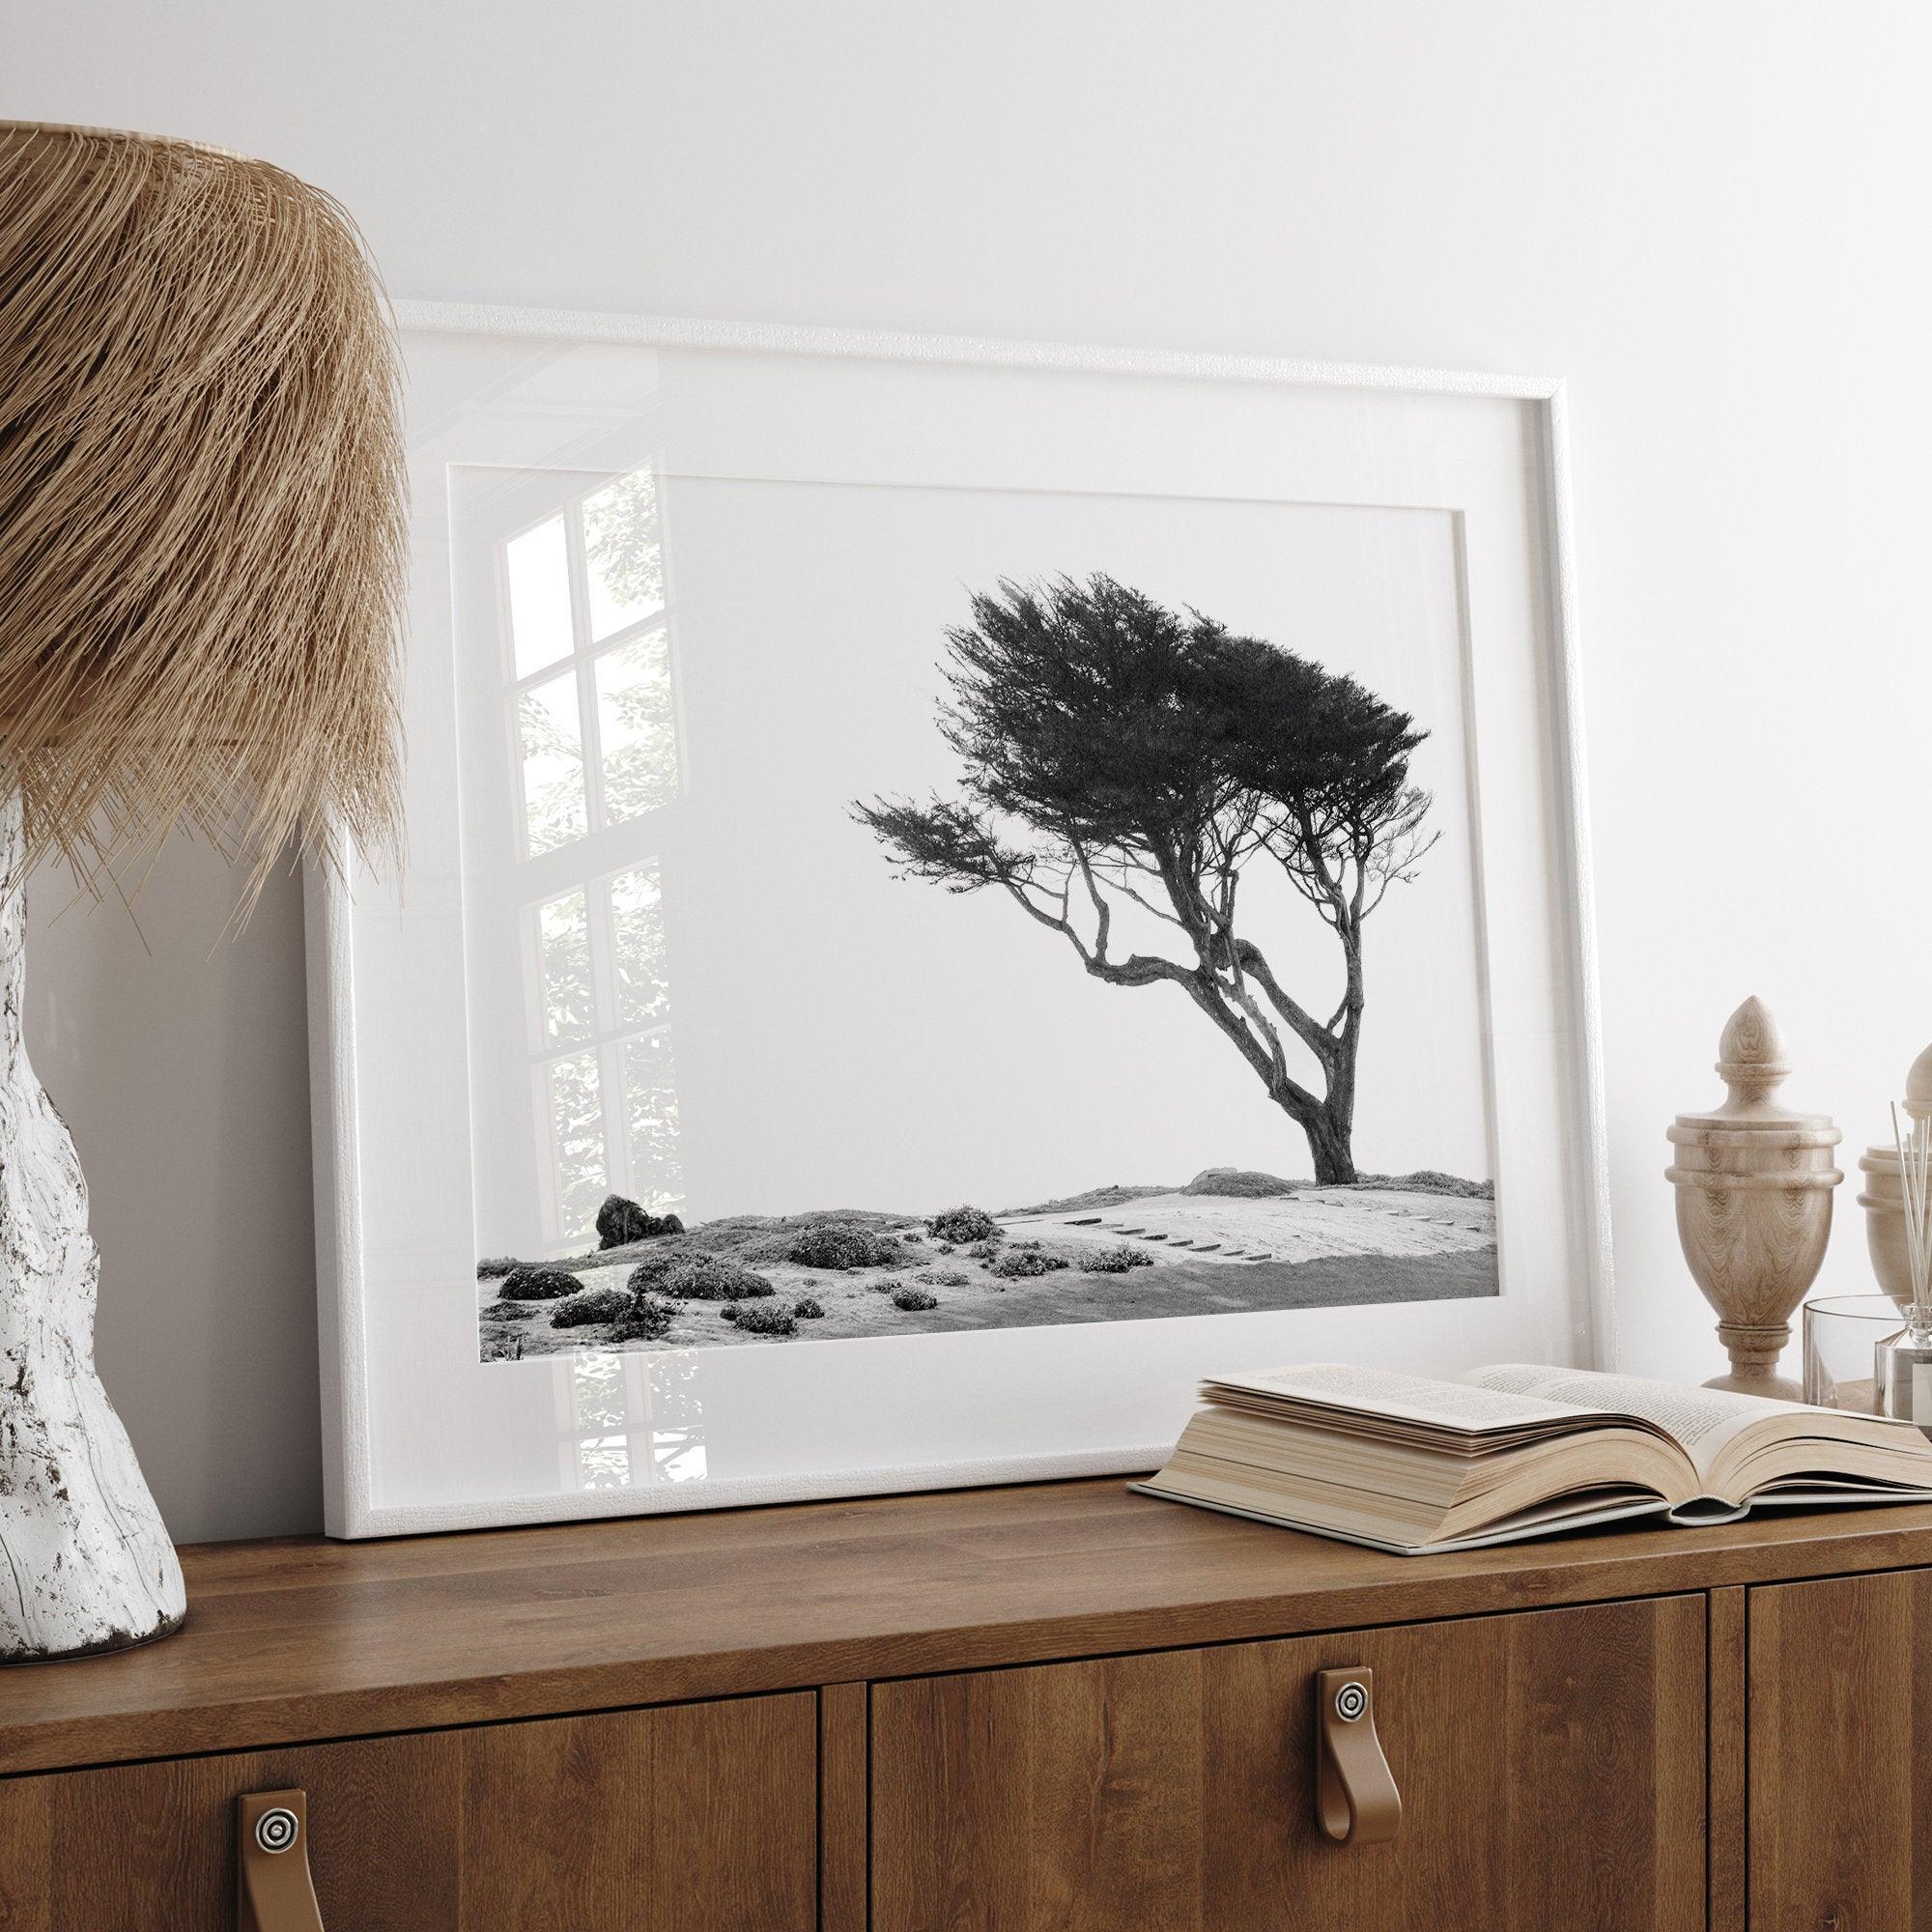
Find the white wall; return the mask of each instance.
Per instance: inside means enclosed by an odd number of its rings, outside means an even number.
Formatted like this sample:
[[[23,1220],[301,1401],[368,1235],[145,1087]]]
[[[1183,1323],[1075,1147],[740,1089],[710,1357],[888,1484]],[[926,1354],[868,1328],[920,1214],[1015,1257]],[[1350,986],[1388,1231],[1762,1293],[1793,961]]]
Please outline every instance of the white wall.
[[[1907,823],[1932,695],[1928,603],[1932,126],[1922,104],[1932,16],[1901,0],[1634,0],[1599,8],[1526,0],[991,0],[972,6],[876,0],[404,4],[391,0],[14,0],[0,72],[0,113],[183,132],[274,158],[337,193],[363,222],[395,295],[1554,372],[1571,379],[1624,1357],[1634,1368],[1701,1378],[1720,1359],[1676,1250],[1662,1132],[1672,1113],[1713,1100],[1716,1034],[1743,994],[1761,992],[1785,1025],[1800,1067],[1793,1094],[1869,1140],[1932,1022],[1926,870]],[[175,1533],[191,1539],[316,1526],[319,1492],[298,895],[282,882],[239,948],[215,950],[230,886],[208,854],[180,852],[139,902],[149,955],[115,910],[48,920],[63,895],[43,884],[35,921],[31,1026],[39,1062],[83,1142],[106,1262],[99,1355]],[[1851,1183],[1825,1281],[1854,1291],[1864,1279]]]

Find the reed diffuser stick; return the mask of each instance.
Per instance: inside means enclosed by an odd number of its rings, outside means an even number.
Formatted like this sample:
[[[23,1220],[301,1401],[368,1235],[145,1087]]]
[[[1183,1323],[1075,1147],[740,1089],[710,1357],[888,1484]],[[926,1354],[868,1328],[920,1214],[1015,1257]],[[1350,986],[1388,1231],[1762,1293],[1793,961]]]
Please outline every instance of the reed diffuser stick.
[[[1932,1333],[1932,1120],[1913,1115],[1893,1102],[1891,1112],[1898,1157],[1912,1298],[1912,1325],[1916,1339]]]

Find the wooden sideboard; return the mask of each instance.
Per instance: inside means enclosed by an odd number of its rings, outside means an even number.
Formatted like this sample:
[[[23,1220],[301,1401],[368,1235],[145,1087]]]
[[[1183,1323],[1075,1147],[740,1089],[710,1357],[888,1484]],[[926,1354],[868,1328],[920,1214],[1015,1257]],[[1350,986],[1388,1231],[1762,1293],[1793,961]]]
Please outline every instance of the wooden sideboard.
[[[222,1932],[235,1924],[236,1799],[294,1787],[307,1792],[306,1848],[328,1932],[1923,1932],[1932,1912],[1932,1702],[1912,1638],[1932,1620],[1932,1508],[1811,1515],[1702,1530],[1628,1530],[1441,1558],[1405,1561],[1133,1496],[1110,1480],[340,1546],[307,1539],[186,1551],[192,1617],[182,1635],[124,1656],[0,1671],[0,1927],[7,1932]],[[1314,1819],[1316,1672],[1363,1664],[1374,1670],[1374,1719],[1404,1810],[1389,1843],[1333,1844]]]

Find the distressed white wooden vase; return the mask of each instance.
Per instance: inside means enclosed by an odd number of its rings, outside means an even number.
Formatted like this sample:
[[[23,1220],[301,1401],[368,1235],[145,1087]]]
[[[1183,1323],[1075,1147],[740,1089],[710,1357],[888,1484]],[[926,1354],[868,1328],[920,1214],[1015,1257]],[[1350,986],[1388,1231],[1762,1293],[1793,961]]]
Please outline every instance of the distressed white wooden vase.
[[[88,1231],[88,1192],[71,1138],[30,1065],[23,1038],[25,891],[17,882],[0,902],[0,1662],[22,1662],[117,1649],[166,1634],[185,1617],[185,1593],[178,1559],[126,1434],[94,1367],[93,1340],[99,1256]],[[0,802],[0,879],[19,881],[22,851],[20,803],[11,789]]]

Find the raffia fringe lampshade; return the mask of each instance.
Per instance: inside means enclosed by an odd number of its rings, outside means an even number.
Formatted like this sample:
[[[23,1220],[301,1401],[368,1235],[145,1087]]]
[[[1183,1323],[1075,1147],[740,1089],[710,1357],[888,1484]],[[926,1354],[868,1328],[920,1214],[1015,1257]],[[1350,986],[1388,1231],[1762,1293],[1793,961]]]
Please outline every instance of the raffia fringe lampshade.
[[[331,861],[344,838],[380,856],[393,849],[399,822],[398,626],[406,540],[396,353],[385,311],[355,230],[334,201],[277,168],[193,144],[100,130],[0,123],[0,1659],[116,1647],[172,1629],[184,1612],[179,1566],[91,1359],[96,1260],[72,1145],[31,1072],[19,1038],[24,873],[56,851],[97,891],[183,828],[250,861],[249,899],[291,842]]]

